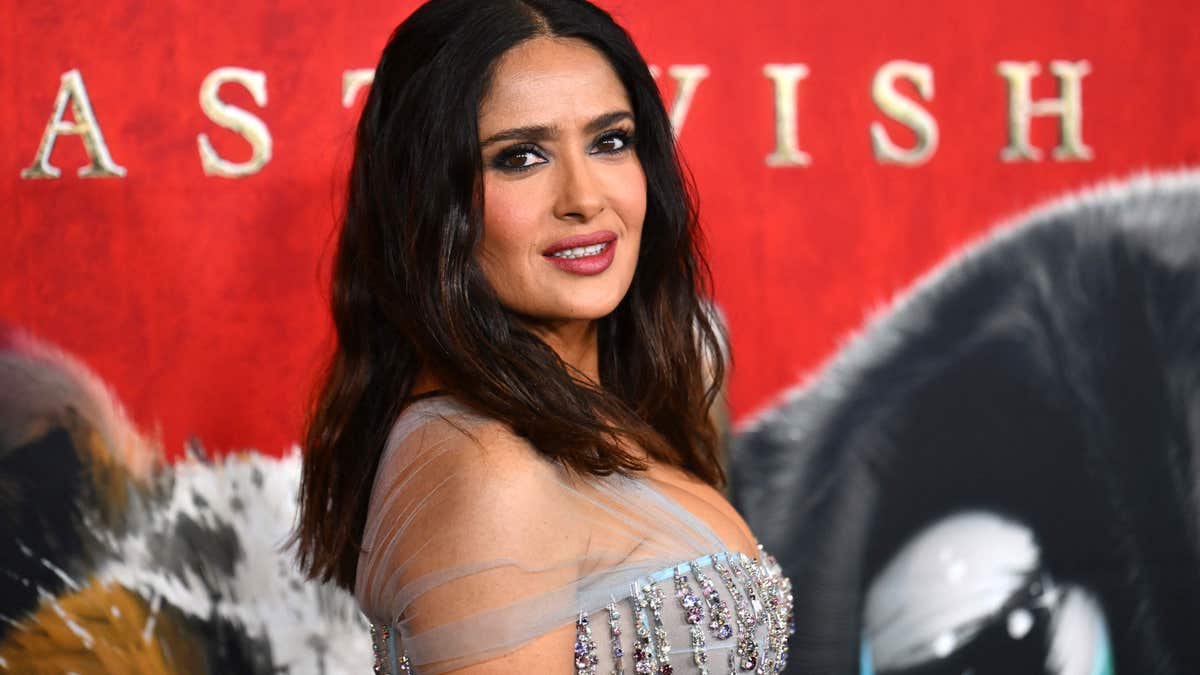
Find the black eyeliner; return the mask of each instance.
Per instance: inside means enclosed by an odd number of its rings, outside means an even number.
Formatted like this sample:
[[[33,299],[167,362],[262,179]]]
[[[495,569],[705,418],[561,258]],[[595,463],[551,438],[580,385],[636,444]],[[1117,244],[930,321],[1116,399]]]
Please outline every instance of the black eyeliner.
[[[593,146],[607,140],[614,138],[620,139],[623,143],[621,148],[609,151],[601,151],[607,154],[616,154],[632,148],[635,143],[636,139],[634,132],[621,129],[611,129],[600,134],[596,139]]]
[[[538,163],[532,164],[525,166],[510,166],[503,164],[506,160],[512,157],[521,155],[530,154],[534,155],[544,160],[546,159],[539,151],[536,145],[529,143],[520,143],[506,148],[502,150],[494,156],[490,166],[503,171],[509,171],[518,172],[527,170],[537,165]]]
[[[508,172],[522,172],[530,169],[544,162],[539,162],[524,166],[511,166],[504,164],[507,160],[515,156],[531,154],[545,160],[546,158],[535,144],[529,143],[520,143],[505,148],[497,153],[489,164],[496,169]],[[593,146],[610,139],[620,139],[623,147],[613,150],[598,151],[604,154],[619,154],[634,147],[636,140],[634,132],[621,129],[611,129],[598,135],[593,143]]]

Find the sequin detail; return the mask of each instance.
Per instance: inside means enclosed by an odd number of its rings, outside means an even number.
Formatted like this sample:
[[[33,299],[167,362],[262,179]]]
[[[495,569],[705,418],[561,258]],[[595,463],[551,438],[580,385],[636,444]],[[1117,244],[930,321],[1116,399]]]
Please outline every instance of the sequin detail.
[[[646,586],[640,602],[643,609],[648,608],[651,613],[653,624],[654,650],[658,666],[654,672],[660,675],[673,675],[674,669],[669,660],[669,653],[671,648],[662,612],[663,608],[663,595],[661,589],[652,582]]]
[[[758,647],[753,638],[753,629],[757,623],[757,615],[753,612],[751,603],[742,592],[731,570],[741,570],[735,559],[729,559],[727,565],[717,561],[713,565],[734,601],[738,637],[735,649],[737,667],[743,671],[754,671],[759,664]]]
[[[794,633],[794,620],[792,603],[791,582],[786,576],[770,574],[766,566],[755,565],[751,567],[765,604],[765,609],[769,620],[768,637],[769,658],[767,664],[767,672],[779,672],[786,666],[788,637]],[[760,553],[771,567],[777,567],[777,562],[773,557],[763,552],[760,544]]]
[[[581,611],[576,623],[577,637],[574,650],[576,671],[578,675],[596,675],[596,665],[599,661],[595,643],[592,637],[589,619],[586,613]]]
[[[619,623],[621,616],[615,602],[610,602],[607,606],[608,621],[611,647],[611,652],[613,659],[613,665],[611,671],[611,675],[624,675],[622,664],[622,659],[624,655],[624,651],[621,645],[620,637],[622,632]]]
[[[373,672],[377,675],[391,675],[389,665],[387,661],[387,636],[389,629],[387,625],[380,626],[371,622],[370,629],[370,633],[372,641],[373,657]]]
[[[593,609],[595,621],[601,621],[600,609],[607,610],[609,649],[600,650],[593,635],[587,609],[580,611],[576,623],[575,662],[577,675],[675,675],[705,675],[718,670],[731,675],[776,675],[787,665],[788,637],[794,633],[792,582],[780,574],[776,560],[760,550],[758,561],[737,552],[720,553],[666,569],[632,583],[627,606],[624,598],[611,601],[606,607]],[[388,625],[371,624],[375,675],[411,675],[415,672]],[[679,634],[685,628],[691,642],[691,666],[670,663],[669,625]],[[625,670],[620,619],[626,606],[633,612],[632,670]],[[713,645],[733,639],[733,647],[721,655],[719,668],[713,664]],[[656,583],[673,580],[675,602],[667,609],[663,591]]]
[[[654,667],[652,655],[651,634],[643,609],[649,605],[644,592],[639,589],[634,592],[634,603],[635,629],[637,637],[634,649],[634,662],[636,675],[652,675]]]
[[[388,643],[392,636],[390,627],[372,622],[370,626],[370,634],[372,642],[373,656],[373,672],[377,675],[409,675],[413,672],[408,657],[404,654],[400,654],[396,661],[397,670],[393,671],[391,667],[391,649]]]
[[[675,595],[683,612],[683,619],[689,626],[689,633],[693,656],[693,662],[697,667],[699,675],[709,675],[707,665],[708,658],[706,645],[703,632],[699,625],[704,621],[704,609],[701,598],[694,593],[688,582],[688,577],[682,574],[677,566],[674,572]]]
[[[733,629],[730,623],[730,615],[728,603],[720,597],[719,592],[712,582],[698,566],[693,566],[693,572],[701,588],[701,594],[707,606],[710,618],[708,625],[713,638],[717,640],[727,640],[733,635]]]

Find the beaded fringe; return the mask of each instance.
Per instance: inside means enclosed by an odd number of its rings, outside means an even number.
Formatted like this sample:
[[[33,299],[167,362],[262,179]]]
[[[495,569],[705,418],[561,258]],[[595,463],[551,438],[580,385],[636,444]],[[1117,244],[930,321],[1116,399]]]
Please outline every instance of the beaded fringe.
[[[709,643],[704,628],[714,642],[735,641],[726,664],[728,675],[773,675],[786,666],[788,637],[794,632],[793,599],[790,580],[769,570],[768,566],[739,553],[713,555],[711,567],[725,589],[728,599],[722,598],[716,584],[694,560],[689,566],[699,591],[679,567],[673,569],[674,595],[677,601],[679,622],[687,626],[691,641],[691,661],[699,675],[710,675]],[[634,675],[673,675],[663,592],[655,582],[639,587],[635,584],[627,600],[633,613],[635,633],[631,651]],[[373,624],[371,628],[375,675],[412,675],[413,668],[388,625]],[[581,610],[577,618],[574,651],[576,675],[596,675],[600,660],[588,613]],[[613,666],[607,675],[624,675],[621,613],[615,600],[605,606]],[[766,639],[761,645],[754,636],[761,626]],[[771,567],[778,567],[772,557],[764,556]]]

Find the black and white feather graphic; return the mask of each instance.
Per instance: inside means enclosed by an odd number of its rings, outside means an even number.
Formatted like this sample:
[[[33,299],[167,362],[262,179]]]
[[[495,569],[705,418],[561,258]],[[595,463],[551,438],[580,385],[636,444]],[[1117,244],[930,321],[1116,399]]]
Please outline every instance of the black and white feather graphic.
[[[282,546],[294,522],[300,470],[299,450],[279,459],[250,451],[210,460],[196,442],[185,460],[166,463],[158,446],[135,429],[113,393],[78,360],[18,330],[0,330],[0,566],[0,673],[134,673],[145,674],[261,673],[326,674],[367,672],[371,661],[367,626],[350,595],[338,589],[307,582]]]

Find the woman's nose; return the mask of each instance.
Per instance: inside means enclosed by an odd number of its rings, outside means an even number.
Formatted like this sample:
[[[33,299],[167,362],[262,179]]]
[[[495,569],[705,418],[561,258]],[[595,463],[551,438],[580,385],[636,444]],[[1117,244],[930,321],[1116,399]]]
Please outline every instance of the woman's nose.
[[[605,204],[603,192],[592,158],[585,155],[561,158],[557,165],[560,171],[559,188],[555,209],[557,218],[575,220],[583,223],[588,222],[598,214],[604,210]]]

